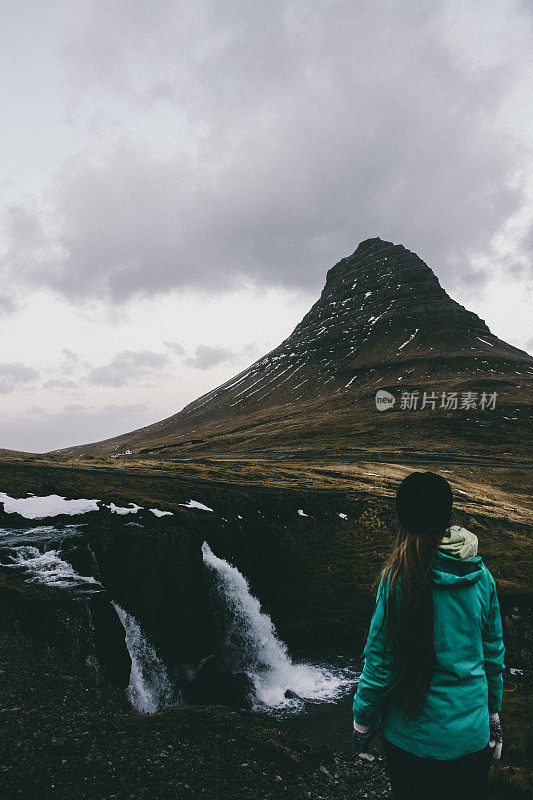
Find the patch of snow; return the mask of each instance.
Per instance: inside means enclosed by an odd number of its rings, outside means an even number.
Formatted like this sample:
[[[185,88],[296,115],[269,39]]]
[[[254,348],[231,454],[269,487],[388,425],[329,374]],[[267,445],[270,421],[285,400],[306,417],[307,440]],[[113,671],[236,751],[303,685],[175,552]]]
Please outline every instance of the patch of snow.
[[[248,369],[246,372],[231,383],[227,384],[223,384],[221,388],[225,390],[229,390],[244,380],[249,376],[250,372]],[[262,363],[266,363],[268,359],[263,359]],[[208,393],[212,395],[212,392]]]
[[[17,513],[28,519],[36,519],[55,516],[62,514],[71,515],[81,514],[99,510],[98,504],[99,500],[82,498],[78,499],[68,500],[58,495],[52,495],[40,497],[34,496],[16,499],[0,491],[0,502],[3,502],[5,513]]]
[[[188,503],[181,503],[178,505],[183,506],[189,508],[197,508],[201,510],[210,511],[208,512],[213,512],[213,509],[197,501],[191,499]]]
[[[464,494],[462,495],[467,495],[467,492],[460,490],[457,489],[456,491],[459,493]]]
[[[381,476],[377,473],[369,472],[363,472],[363,474],[367,475],[376,476],[380,477]]]
[[[308,516],[302,509],[298,509],[298,514],[303,517],[307,517]]]
[[[517,675],[515,674],[522,675],[523,675],[523,670],[518,669],[514,668],[510,668],[510,674],[513,675]]]
[[[235,396],[238,397],[247,392],[251,388],[262,380],[262,376],[260,378],[252,383],[242,391],[236,394]]]
[[[291,377],[300,369],[306,364],[302,363],[292,371],[291,375],[288,376],[285,380],[278,384],[277,383],[268,391],[262,394],[256,401],[259,401],[266,397],[273,392],[283,383],[287,381]],[[272,383],[283,375],[293,367],[289,367],[284,370],[278,375],[275,375],[264,385],[267,386]],[[260,387],[260,388],[249,394],[254,394],[261,390],[264,387]],[[235,401],[238,403],[239,401]]]
[[[340,512],[339,511],[338,516],[343,519],[347,519],[349,517],[344,513]]]
[[[411,342],[414,337],[419,330],[420,329],[416,329],[414,333],[410,336],[408,340],[401,345],[398,349],[399,350],[400,350],[404,347],[410,342]]]
[[[166,515],[173,515],[173,512],[167,511],[163,511],[156,508],[150,508],[149,511],[155,515],[157,517],[162,517]]]
[[[490,346],[494,346],[493,344],[488,342],[480,337],[475,337],[480,341],[481,341],[486,344]]]
[[[111,512],[116,514],[123,515],[132,513],[136,513],[143,508],[139,506],[132,502],[133,503],[129,503],[129,507],[117,507],[114,503],[110,503],[107,507]]]
[[[305,383],[309,380],[309,378],[305,378],[304,381],[303,381],[294,387],[293,386],[293,391],[294,391],[299,388]]]

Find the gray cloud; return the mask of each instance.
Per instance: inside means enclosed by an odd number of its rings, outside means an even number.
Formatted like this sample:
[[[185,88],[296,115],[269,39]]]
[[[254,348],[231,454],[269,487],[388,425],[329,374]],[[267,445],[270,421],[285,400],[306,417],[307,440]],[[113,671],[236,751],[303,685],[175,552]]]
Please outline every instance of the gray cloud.
[[[63,374],[67,375],[71,375],[76,369],[80,364],[80,360],[78,354],[67,348],[65,348],[61,351],[64,359],[63,362],[60,366],[60,370]]]
[[[13,363],[0,363],[0,394],[6,394],[10,393],[20,386],[27,385],[39,379],[39,373],[34,369],[26,366],[18,361]]]
[[[13,299],[6,295],[2,294],[0,297],[0,316],[6,316],[14,313],[19,308]]]
[[[185,348],[177,342],[173,341],[164,341],[164,345],[176,355],[180,356],[185,354]]]
[[[256,343],[252,342],[244,346],[240,351],[238,355],[239,357],[244,356],[252,358],[260,354],[261,352]]]
[[[58,379],[50,379],[43,384],[43,389],[60,389],[58,390],[77,388],[77,384],[72,380]]]
[[[6,419],[0,418],[0,447],[38,452],[43,452],[84,442],[90,442],[117,435],[125,430],[131,430],[153,422],[153,414],[142,404],[121,405],[107,405],[102,408],[96,408],[91,406],[71,405],[57,412],[49,412],[39,407],[34,407],[28,415]]]
[[[462,46],[461,36],[478,35],[477,17],[490,18],[491,8],[416,0],[407,3],[280,0],[240,3],[200,2],[141,5],[119,0],[112,4],[75,4],[66,25],[72,32],[63,49],[72,98],[93,98],[95,131],[119,130],[119,135],[95,135],[85,151],[68,160],[58,174],[49,200],[58,234],[51,236],[35,210],[13,205],[4,210],[9,244],[2,266],[15,279],[55,288],[74,300],[97,297],[119,302],[137,294],[151,294],[186,288],[219,291],[233,289],[243,281],[320,289],[327,266],[353,251],[360,240],[376,234],[414,249],[442,276],[469,283],[483,281],[484,273],[469,266],[470,256],[485,252],[494,236],[523,205],[528,153],[502,122],[515,86],[529,57],[526,40],[515,37],[514,30],[524,30],[526,5],[496,3],[500,51],[478,38],[479,55]]]
[[[88,375],[88,380],[90,384],[109,387],[121,387],[142,377],[156,375],[164,369],[169,362],[169,356],[148,351],[135,352],[126,350],[116,355],[108,365],[91,369]]]
[[[194,357],[190,357],[185,359],[186,364],[195,368],[204,370],[218,365],[227,361],[234,361],[235,355],[230,348],[223,348],[201,345],[196,348]]]
[[[238,353],[227,347],[215,347],[203,345],[196,347],[194,356],[183,359],[187,365],[197,369],[206,370],[219,365],[225,362],[234,362],[245,357],[252,358],[258,354],[258,349],[254,343],[246,345]]]

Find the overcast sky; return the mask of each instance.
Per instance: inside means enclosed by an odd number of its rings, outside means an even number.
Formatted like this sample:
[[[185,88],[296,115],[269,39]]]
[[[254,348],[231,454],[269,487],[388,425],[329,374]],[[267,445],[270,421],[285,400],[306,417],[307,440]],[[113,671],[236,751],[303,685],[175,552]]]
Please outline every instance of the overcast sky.
[[[38,451],[104,438],[161,419],[234,374],[285,338],[319,295],[328,268],[355,249],[361,240],[378,235],[419,253],[453,297],[485,319],[494,334],[533,353],[533,332],[528,325],[533,275],[532,93],[533,5],[527,0],[367,0],[97,0],[27,0],[4,5],[1,30],[2,118],[0,138],[0,447]]]

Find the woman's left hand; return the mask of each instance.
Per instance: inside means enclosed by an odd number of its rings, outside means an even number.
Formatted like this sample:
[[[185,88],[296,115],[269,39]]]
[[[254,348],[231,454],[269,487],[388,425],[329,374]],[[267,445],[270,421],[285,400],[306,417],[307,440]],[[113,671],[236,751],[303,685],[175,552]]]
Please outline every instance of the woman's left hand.
[[[359,755],[359,757],[372,761],[374,760],[375,756],[368,752],[368,746],[370,741],[374,734],[374,732],[371,726],[364,726],[356,723],[354,719],[353,742],[353,750],[355,754]]]
[[[501,722],[498,714],[491,714],[489,720],[489,728],[490,734],[489,745],[493,750],[493,760],[500,760],[502,749],[503,736]]]

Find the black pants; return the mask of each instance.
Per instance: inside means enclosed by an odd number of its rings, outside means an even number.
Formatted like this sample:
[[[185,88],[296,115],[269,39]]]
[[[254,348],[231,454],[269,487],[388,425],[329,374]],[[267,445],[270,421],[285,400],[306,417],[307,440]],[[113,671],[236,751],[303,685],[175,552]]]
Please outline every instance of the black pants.
[[[488,778],[490,766],[492,762],[492,750],[488,745],[481,750],[456,759],[446,760],[419,757],[396,746],[383,738],[383,748],[387,764],[387,770],[390,778],[394,800],[488,800]]]

